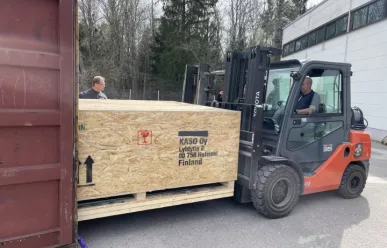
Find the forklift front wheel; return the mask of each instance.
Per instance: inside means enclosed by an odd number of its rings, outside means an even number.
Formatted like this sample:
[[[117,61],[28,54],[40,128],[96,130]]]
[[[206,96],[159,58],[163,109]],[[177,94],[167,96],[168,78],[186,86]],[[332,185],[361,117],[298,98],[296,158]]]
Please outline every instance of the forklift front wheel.
[[[351,199],[356,198],[361,194],[365,187],[366,181],[366,174],[364,168],[358,165],[354,164],[349,164],[344,173],[338,190],[338,194],[342,197],[347,199]]]
[[[293,209],[296,204],[301,193],[300,190],[300,178],[294,169],[285,165],[267,165],[259,169],[257,175],[257,185],[256,189],[251,191],[251,195],[253,204],[259,213],[271,219],[281,218],[287,216]]]

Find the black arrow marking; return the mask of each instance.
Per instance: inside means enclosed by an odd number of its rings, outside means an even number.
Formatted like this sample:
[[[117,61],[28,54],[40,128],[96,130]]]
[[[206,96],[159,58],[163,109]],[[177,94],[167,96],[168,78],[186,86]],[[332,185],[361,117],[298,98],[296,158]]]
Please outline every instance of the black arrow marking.
[[[84,163],[87,166],[86,171],[86,183],[91,183],[92,181],[92,168],[94,161],[91,157],[90,155],[89,155]]]

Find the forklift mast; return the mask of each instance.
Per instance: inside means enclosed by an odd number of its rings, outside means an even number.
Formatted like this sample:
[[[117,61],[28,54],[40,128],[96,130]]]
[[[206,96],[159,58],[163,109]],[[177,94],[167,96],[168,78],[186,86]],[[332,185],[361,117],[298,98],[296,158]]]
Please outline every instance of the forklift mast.
[[[244,88],[246,84],[246,76],[248,65],[248,61],[249,56],[248,52],[239,52],[235,51],[233,52],[227,52],[226,65],[225,77],[223,97],[224,107],[228,109],[232,109],[236,110],[238,105],[234,104],[240,103],[244,104]]]
[[[185,76],[184,80],[182,98],[182,102],[201,105],[206,105],[211,94],[212,93],[213,79],[212,75],[210,71],[210,65],[206,64],[201,64],[197,66],[191,65],[186,65]]]
[[[193,104],[194,104],[195,95],[196,91],[198,68],[192,65],[186,65],[184,82],[183,87],[182,98],[182,102]]]
[[[270,67],[271,57],[276,56],[281,54],[281,50],[275,48],[255,46],[251,48],[248,52],[232,52],[227,54],[227,63],[224,90],[224,104],[223,108],[230,109],[237,109],[241,110],[241,119],[240,146],[238,168],[238,180],[236,186],[236,198],[241,202],[251,202],[249,190],[256,187],[256,173],[258,166],[258,161],[263,154],[262,135],[262,128],[264,124],[264,115],[263,110],[265,102],[267,83]]]
[[[262,155],[263,151],[261,136],[264,123],[263,107],[265,102],[267,83],[270,67],[271,57],[281,55],[281,50],[276,48],[268,47],[255,46],[244,52],[234,51],[227,53],[226,64],[226,69],[224,73],[223,97],[222,102],[215,106],[227,109],[241,111],[240,152],[239,150],[238,182],[246,189],[250,189],[255,188],[256,181],[256,177],[251,175],[255,175],[257,170],[258,161]],[[212,80],[207,76],[212,74],[208,65],[202,64],[198,66],[187,65],[183,90],[182,102],[209,106],[213,106],[214,99],[211,99],[216,93],[213,88]],[[221,75],[221,72],[216,75]]]

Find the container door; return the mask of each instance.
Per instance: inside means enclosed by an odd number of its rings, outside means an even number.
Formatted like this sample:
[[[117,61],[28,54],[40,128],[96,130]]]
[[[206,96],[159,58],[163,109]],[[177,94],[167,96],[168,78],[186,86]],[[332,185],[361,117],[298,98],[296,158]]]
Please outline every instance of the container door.
[[[73,209],[74,203],[73,188],[73,107],[74,103],[73,28],[73,1],[47,0],[1,0],[0,13],[0,247],[11,248],[26,247],[30,248],[62,245],[73,243]]]

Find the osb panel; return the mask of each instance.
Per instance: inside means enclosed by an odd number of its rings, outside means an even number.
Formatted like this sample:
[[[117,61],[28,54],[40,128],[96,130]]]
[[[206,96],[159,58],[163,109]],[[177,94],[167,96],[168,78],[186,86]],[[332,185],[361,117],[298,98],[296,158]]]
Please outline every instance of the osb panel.
[[[82,164],[80,168],[79,184],[83,186],[86,182],[86,165],[83,164],[89,155],[94,162],[92,166],[92,186],[78,187],[78,200],[92,199],[125,194],[144,192],[211,183],[236,180],[237,176],[237,163],[239,143],[240,121],[240,112],[224,111],[176,112],[172,110],[163,112],[99,111],[82,111],[82,103],[80,103],[79,122],[80,127],[79,136],[79,159]],[[178,137],[179,131],[208,131],[208,137]],[[187,149],[194,147],[204,151],[190,153],[185,152],[185,159],[179,158],[180,150]],[[200,161],[199,155],[207,154],[212,156],[201,157],[202,164],[190,165],[184,164],[178,160]],[[152,132],[147,138],[148,144],[143,144],[143,138],[138,132],[142,130],[148,130]],[[180,145],[181,139],[188,141],[197,138],[199,145]],[[205,144],[200,145],[200,140]]]
[[[85,99],[81,99],[79,109],[85,111],[115,111],[113,112],[122,111],[142,111],[150,112],[159,111],[163,112],[168,111],[193,112],[201,111],[202,112],[229,112],[223,109],[217,108],[212,108],[204,106],[172,101],[151,101],[129,100],[101,100]]]

